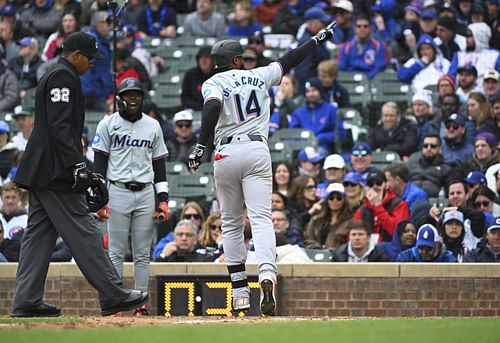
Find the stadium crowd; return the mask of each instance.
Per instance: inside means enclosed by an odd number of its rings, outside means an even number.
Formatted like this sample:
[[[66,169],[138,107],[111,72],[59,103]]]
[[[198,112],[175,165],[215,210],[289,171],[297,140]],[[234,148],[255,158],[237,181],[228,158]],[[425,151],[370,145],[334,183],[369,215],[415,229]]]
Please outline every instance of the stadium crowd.
[[[331,45],[319,46],[272,91],[270,135],[288,128],[308,129],[316,136],[319,145],[303,147],[291,160],[274,161],[272,218],[277,240],[277,262],[345,261],[350,262],[392,261],[433,262],[500,262],[500,21],[499,0],[330,0],[242,0],[232,1],[200,0],[194,1],[130,0],[120,13],[116,49],[116,84],[129,77],[140,79],[147,92],[156,90],[155,80],[168,66],[169,61],[149,51],[145,42],[154,38],[174,40],[182,36],[247,38],[242,60],[248,69],[266,65],[272,60],[264,54],[269,36],[288,35],[295,44],[300,44],[316,34],[335,17],[337,24]],[[112,40],[113,32],[112,8],[107,0],[0,0],[0,109],[6,120],[0,122],[0,153],[1,207],[0,262],[16,262],[19,257],[19,241],[27,224],[27,194],[11,182],[31,131],[35,114],[28,104],[38,81],[48,67],[58,61],[64,38],[72,32],[83,30],[95,37],[103,59],[95,60],[95,67],[81,78],[86,110],[106,114],[113,109]],[[166,230],[160,228],[152,246],[151,260],[159,262],[224,262],[220,216],[215,192],[212,199],[189,201],[173,215]],[[185,72],[181,85],[180,104],[173,116],[167,117],[152,99],[145,100],[142,111],[159,121],[169,153],[169,160],[187,164],[187,157],[197,140],[193,113],[202,109],[201,84],[211,76],[210,47],[201,46],[196,55],[196,66]],[[346,72],[361,72],[368,81],[389,73],[411,88],[412,97],[408,107],[392,100],[364,113],[366,137],[352,142],[340,110],[351,107],[350,93],[337,77]],[[372,157],[382,152],[392,152],[398,155],[398,162],[379,168]],[[72,257],[60,239],[52,261],[71,261]],[[245,219],[245,237],[248,248],[248,261],[255,261],[249,221]],[[91,137],[84,135],[82,139],[89,166],[92,161]],[[168,175],[168,183],[175,184],[175,175]]]

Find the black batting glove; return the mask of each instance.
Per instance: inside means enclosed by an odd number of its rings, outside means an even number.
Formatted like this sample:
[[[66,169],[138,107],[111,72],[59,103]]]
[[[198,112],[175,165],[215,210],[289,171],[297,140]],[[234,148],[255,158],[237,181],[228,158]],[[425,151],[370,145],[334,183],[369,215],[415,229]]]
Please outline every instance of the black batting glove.
[[[89,172],[87,171],[87,167],[85,162],[82,162],[77,164],[73,167],[73,171],[74,183],[72,187],[72,191],[76,193],[82,193],[87,189],[90,187],[91,181],[89,176]]]
[[[327,26],[323,29],[319,31],[316,35],[312,37],[312,38],[317,46],[318,45],[326,41],[331,39],[333,36],[333,29],[336,25],[336,21],[334,20]]]
[[[188,158],[189,158],[188,165],[190,169],[196,171],[199,167],[201,163],[200,161],[202,157],[204,154],[206,148],[205,146],[198,143],[194,148],[190,154]]]

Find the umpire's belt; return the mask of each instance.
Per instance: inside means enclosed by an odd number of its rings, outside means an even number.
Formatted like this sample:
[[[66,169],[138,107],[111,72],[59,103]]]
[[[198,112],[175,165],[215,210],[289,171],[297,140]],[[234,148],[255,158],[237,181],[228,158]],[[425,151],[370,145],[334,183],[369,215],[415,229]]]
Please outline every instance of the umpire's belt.
[[[233,141],[258,141],[263,142],[264,140],[262,136],[258,135],[241,135],[237,136],[223,137],[220,142],[221,145],[228,144],[232,142]]]
[[[145,183],[133,182],[128,182],[124,183],[115,181],[110,181],[110,183],[118,187],[122,188],[127,189],[134,192],[141,191],[149,184]]]

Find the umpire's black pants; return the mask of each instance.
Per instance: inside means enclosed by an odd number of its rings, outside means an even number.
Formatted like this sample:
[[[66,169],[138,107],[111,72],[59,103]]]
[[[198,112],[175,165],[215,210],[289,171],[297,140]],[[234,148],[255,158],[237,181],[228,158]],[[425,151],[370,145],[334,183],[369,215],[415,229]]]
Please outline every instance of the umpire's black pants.
[[[93,217],[88,211],[85,196],[81,194],[57,192],[52,190],[30,189],[29,200],[30,204],[28,222],[28,226],[24,234],[21,246],[20,257],[16,278],[16,282],[12,307],[13,311],[17,310],[28,309],[41,303],[43,298],[45,282],[51,257],[57,237],[61,236],[70,249],[78,266],[90,284],[98,291],[101,308],[111,307],[126,299],[130,290],[124,286],[108,256],[103,247],[102,236]]]

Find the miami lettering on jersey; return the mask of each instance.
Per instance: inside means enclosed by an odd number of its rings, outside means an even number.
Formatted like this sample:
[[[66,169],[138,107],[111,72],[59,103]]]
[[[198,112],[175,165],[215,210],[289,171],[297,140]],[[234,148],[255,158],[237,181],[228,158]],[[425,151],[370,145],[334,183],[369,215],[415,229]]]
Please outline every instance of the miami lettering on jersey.
[[[122,135],[116,134],[113,141],[112,146],[113,148],[120,147],[122,148],[126,146],[129,147],[135,147],[153,149],[155,144],[151,141],[146,139],[134,139],[129,135]]]
[[[263,86],[266,85],[264,81],[258,78],[247,76],[241,76],[239,81],[235,80],[233,84],[229,86],[232,88],[226,87],[224,88],[223,93],[224,97],[226,97],[226,98],[230,96],[233,90],[237,89],[243,85],[253,86],[258,88],[264,90]]]

